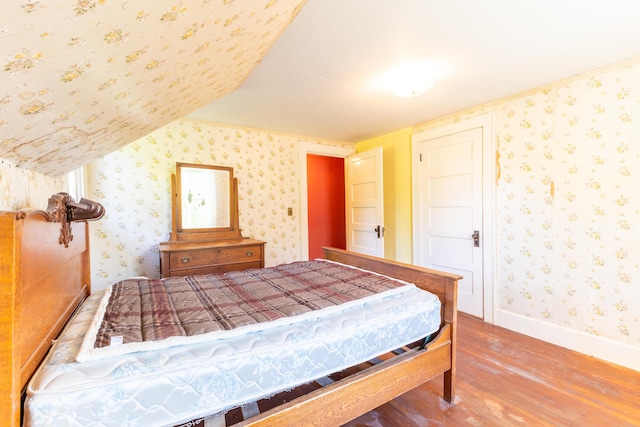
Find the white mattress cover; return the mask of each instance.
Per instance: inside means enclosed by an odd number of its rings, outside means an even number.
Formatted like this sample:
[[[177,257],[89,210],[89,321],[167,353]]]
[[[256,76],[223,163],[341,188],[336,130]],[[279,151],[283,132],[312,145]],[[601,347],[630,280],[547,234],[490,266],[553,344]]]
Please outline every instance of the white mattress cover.
[[[435,295],[410,286],[405,292],[385,297],[381,300],[347,308],[320,319],[309,319],[251,333],[246,336],[138,353],[78,364],[75,358],[101,298],[101,293],[92,294],[57,341],[29,384],[25,406],[25,426],[153,426],[172,425],[226,410],[314,380],[370,359],[437,331],[440,325],[440,302]]]

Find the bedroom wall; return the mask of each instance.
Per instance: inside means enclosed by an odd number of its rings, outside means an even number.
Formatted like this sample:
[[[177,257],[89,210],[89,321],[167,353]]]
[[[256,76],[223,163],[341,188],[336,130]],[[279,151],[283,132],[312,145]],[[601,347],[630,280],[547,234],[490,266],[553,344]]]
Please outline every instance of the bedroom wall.
[[[495,299],[496,323],[537,337],[640,370],[640,194],[637,190],[640,176],[640,59],[560,82],[491,104],[482,106],[416,127],[416,132],[487,112],[495,112],[498,143],[496,156],[499,176],[496,183],[497,206]]]
[[[411,263],[412,259],[411,176],[411,142],[412,128],[408,127],[381,136],[358,142],[357,147],[357,152],[362,152],[378,147],[383,147],[383,182],[385,241],[385,258]]]
[[[344,146],[349,144],[258,130],[185,120],[174,122],[87,166],[87,197],[103,204],[106,210],[105,217],[91,225],[92,275],[92,290],[101,289],[119,280],[133,276],[159,277],[159,256],[156,244],[168,240],[171,227],[170,176],[175,170],[175,162],[199,163],[234,167],[234,176],[238,178],[240,223],[244,236],[266,241],[265,264],[269,266],[300,259],[299,144],[305,142]],[[287,207],[293,207],[293,216],[287,216]]]
[[[39,173],[17,167],[8,161],[0,159],[0,210],[15,210],[29,208],[46,209],[49,197],[53,194],[63,191],[67,191],[65,178],[52,178]]]

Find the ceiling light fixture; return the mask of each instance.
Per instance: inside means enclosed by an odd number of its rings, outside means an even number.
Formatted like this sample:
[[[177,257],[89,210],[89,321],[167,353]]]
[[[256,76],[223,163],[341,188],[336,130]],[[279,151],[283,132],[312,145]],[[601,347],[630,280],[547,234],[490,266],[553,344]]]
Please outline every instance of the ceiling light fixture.
[[[423,63],[402,63],[380,74],[376,80],[375,85],[377,93],[387,93],[397,97],[408,98],[415,97],[425,92],[433,86],[434,82],[430,68]]]

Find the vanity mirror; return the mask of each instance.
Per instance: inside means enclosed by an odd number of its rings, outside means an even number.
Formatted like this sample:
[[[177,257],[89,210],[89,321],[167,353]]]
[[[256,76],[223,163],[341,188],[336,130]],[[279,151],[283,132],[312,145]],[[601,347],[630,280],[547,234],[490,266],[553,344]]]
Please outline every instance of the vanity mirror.
[[[170,241],[159,244],[161,277],[195,275],[264,267],[264,241],[243,237],[239,226],[238,203],[238,185],[233,173],[233,168],[229,167],[182,163],[176,163],[176,173],[171,176],[172,229]]]
[[[229,167],[182,163],[176,163],[176,173],[172,177],[173,232],[171,240],[207,240],[225,238],[241,237],[237,222],[237,183],[233,175],[233,168]]]
[[[219,230],[227,230],[232,228],[234,213],[232,207],[232,186],[234,181],[232,168],[227,167],[180,163],[176,164],[177,227],[179,232],[203,232]]]

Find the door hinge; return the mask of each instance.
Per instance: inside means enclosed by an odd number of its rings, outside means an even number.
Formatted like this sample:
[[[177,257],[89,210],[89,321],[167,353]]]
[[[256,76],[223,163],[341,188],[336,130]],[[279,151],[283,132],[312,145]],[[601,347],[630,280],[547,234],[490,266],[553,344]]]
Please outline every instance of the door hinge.
[[[419,161],[422,162],[422,153],[420,153],[419,156]]]

